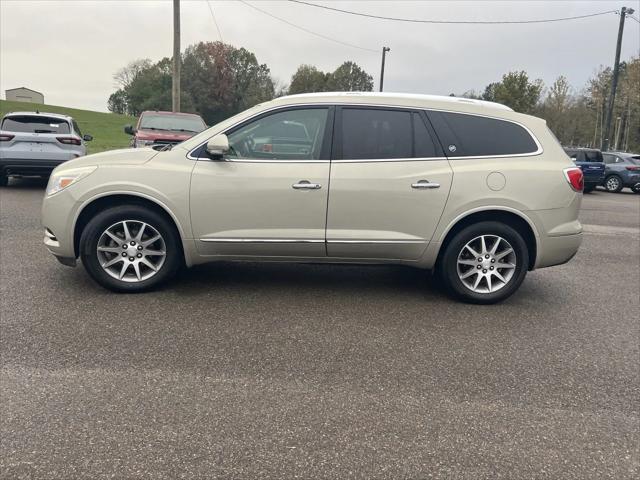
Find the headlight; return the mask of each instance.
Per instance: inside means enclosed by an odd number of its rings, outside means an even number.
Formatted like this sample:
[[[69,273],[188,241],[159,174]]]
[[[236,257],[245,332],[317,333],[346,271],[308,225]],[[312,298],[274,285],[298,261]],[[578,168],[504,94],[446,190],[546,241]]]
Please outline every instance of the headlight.
[[[89,167],[85,167],[68,170],[57,173],[54,171],[49,180],[46,191],[46,195],[50,196],[57,193],[75,183],[76,183],[90,174],[97,169],[97,166],[91,166]]]
[[[154,141],[152,140],[140,140],[136,139],[135,142],[135,147],[139,148],[142,147],[150,146],[154,144]]]

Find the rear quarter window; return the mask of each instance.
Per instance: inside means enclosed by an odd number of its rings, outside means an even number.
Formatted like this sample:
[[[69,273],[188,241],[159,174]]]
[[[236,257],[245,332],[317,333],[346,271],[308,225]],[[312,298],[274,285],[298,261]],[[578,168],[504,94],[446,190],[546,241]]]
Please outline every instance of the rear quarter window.
[[[465,157],[534,154],[538,151],[538,145],[529,132],[519,124],[509,121],[469,114],[447,112],[427,111],[429,118],[442,142],[448,156],[455,157]]]
[[[1,129],[6,131],[24,133],[41,133],[64,134],[70,133],[70,127],[68,122],[59,118],[36,115],[24,115],[20,116],[15,116],[5,117],[2,122]]]

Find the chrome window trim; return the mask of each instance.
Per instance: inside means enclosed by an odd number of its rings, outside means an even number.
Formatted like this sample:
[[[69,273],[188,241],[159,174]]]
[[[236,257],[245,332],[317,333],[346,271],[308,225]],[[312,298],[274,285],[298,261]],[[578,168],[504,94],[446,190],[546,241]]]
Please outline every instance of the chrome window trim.
[[[300,103],[276,106],[256,113],[235,123],[224,130],[216,133],[192,149],[187,154],[187,159],[199,161],[201,158],[193,156],[193,152],[205,145],[215,135],[225,133],[238,125],[261,115],[274,111],[288,109],[292,107],[332,106],[363,107],[373,107],[399,109],[415,111],[433,111],[475,116],[513,123],[521,127],[530,135],[537,147],[536,151],[527,153],[473,156],[447,156],[439,157],[433,157],[402,159],[351,159],[329,160],[278,160],[256,159],[225,159],[224,161],[243,163],[327,163],[331,162],[342,163],[382,162],[403,161],[416,161],[438,159],[458,160],[496,158],[526,157],[540,155],[544,150],[536,135],[525,125],[517,121],[490,115],[437,108],[400,105],[365,103],[337,102],[316,102],[312,103]]]
[[[352,159],[332,160],[331,163],[364,163],[387,162],[404,162],[427,161],[433,161],[437,160],[446,161],[448,157],[443,156],[441,157],[425,157],[413,158],[415,157],[407,158],[381,159]]]

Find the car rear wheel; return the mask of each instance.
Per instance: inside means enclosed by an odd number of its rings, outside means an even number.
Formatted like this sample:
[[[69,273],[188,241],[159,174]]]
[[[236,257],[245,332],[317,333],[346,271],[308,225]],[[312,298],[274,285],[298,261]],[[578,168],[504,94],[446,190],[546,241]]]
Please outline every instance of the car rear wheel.
[[[8,177],[4,174],[0,174],[0,186],[2,186],[3,187],[8,185]]]
[[[103,287],[117,292],[137,292],[151,289],[174,276],[182,262],[182,257],[179,237],[173,225],[163,216],[152,210],[137,205],[125,205],[111,208],[100,213],[90,221],[83,231],[80,242],[80,250],[82,262],[90,276]]]
[[[605,179],[604,185],[607,191],[613,193],[617,193],[621,191],[623,187],[622,181],[620,177],[616,175],[611,175]]]
[[[518,231],[503,223],[487,221],[471,225],[458,232],[448,243],[438,265],[440,277],[450,294],[466,302],[481,304],[490,304],[504,300],[516,291],[524,279],[528,269],[529,257],[526,243]]]

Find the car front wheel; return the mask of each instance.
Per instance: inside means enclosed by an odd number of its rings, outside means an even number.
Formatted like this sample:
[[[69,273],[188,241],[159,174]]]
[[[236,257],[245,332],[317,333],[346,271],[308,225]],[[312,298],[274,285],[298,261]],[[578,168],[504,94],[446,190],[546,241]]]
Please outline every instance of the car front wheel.
[[[607,191],[613,193],[617,193],[621,191],[623,187],[622,181],[620,177],[616,175],[612,175],[607,177],[604,183],[604,185]]]
[[[438,265],[440,276],[446,288],[454,296],[469,303],[490,304],[504,300],[515,292],[523,281],[528,269],[529,257],[526,243],[518,231],[504,223],[487,221],[471,225],[461,230],[448,243]]]
[[[165,217],[150,209],[135,205],[126,205],[111,208],[96,215],[83,230],[80,242],[80,251],[82,262],[90,276],[98,283],[108,289],[120,292],[136,292],[148,290],[173,277],[182,262],[180,239],[172,224]]]

